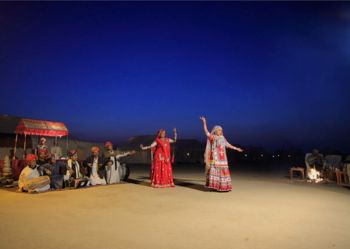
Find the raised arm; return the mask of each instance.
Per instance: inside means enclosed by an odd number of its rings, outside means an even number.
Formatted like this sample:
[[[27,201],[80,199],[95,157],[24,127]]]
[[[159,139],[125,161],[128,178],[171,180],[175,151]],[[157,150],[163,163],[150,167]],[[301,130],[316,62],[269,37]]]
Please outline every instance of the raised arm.
[[[152,148],[156,146],[158,144],[154,141],[151,145],[147,146],[142,146],[144,145],[140,144],[140,148],[143,150],[151,149]]]
[[[174,139],[169,139],[169,142],[172,143],[176,143],[177,139],[177,132],[176,128],[173,129],[174,135]]]
[[[133,151],[130,151],[126,152],[116,155],[116,159],[119,159],[130,155],[134,155],[136,153],[133,149]]]
[[[201,116],[200,119],[202,120],[203,126],[204,131],[206,136],[208,136],[209,132],[207,127],[206,120],[204,116]]]
[[[239,152],[243,152],[243,149],[242,149],[238,147],[236,147],[232,145],[228,142],[226,140],[226,147],[237,151]]]

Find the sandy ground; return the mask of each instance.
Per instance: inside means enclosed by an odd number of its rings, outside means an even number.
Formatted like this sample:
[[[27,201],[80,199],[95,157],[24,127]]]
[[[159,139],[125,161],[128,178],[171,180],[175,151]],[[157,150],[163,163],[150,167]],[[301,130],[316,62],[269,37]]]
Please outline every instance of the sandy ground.
[[[0,220],[1,224],[0,235],[0,249],[23,248],[29,249],[46,248],[82,248],[86,249],[101,248],[105,249],[114,248],[131,249],[156,248],[202,248],[255,248],[350,248],[350,190],[330,184],[326,185],[316,185],[299,182],[292,182],[281,177],[254,175],[247,173],[232,172],[234,191],[227,193],[208,192],[203,187],[204,181],[202,172],[193,170],[189,171],[181,170],[175,173],[177,187],[169,189],[154,189],[149,187],[146,169],[132,171],[131,177],[133,181],[129,183],[76,190],[57,191],[38,194],[22,194],[0,189]]]

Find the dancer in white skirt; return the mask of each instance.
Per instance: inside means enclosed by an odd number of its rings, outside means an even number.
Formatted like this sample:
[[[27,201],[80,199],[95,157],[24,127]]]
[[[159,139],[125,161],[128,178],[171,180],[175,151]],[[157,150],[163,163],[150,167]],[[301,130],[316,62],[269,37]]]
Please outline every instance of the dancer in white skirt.
[[[121,153],[117,153],[117,152],[113,150],[113,146],[112,142],[108,141],[106,142],[105,142],[104,146],[106,150],[104,155],[106,159],[105,165],[106,173],[106,180],[107,184],[111,184],[120,183],[122,179],[123,173],[123,169],[120,164],[119,159],[131,155],[133,155],[137,152],[133,151]]]

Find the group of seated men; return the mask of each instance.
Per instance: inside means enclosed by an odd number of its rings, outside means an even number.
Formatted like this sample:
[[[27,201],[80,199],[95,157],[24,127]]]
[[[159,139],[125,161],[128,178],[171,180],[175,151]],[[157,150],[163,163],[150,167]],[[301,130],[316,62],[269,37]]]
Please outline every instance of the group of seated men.
[[[101,185],[118,183],[127,177],[125,174],[125,168],[123,169],[119,162],[119,158],[134,154],[136,153],[134,151],[123,153],[118,153],[113,150],[113,144],[109,141],[104,143],[105,151],[101,156],[99,147],[95,146],[91,147],[91,155],[83,161],[80,161],[76,150],[70,150],[68,153],[68,160],[64,162],[57,162],[57,155],[48,153],[48,149],[45,145],[45,140],[41,139],[36,151],[37,155],[33,154],[27,154],[25,158],[25,166],[21,172],[18,183],[19,191],[32,193],[35,192],[42,192],[51,189],[61,189],[67,187],[73,187],[77,188],[87,186]]]

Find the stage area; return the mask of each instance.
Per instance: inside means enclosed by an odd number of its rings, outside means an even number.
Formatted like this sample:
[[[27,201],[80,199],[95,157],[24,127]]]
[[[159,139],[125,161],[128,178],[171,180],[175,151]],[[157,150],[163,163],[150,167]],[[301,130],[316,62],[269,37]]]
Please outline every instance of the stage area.
[[[154,189],[149,187],[147,167],[132,169],[131,182],[121,184],[75,190],[56,191],[39,194],[23,194],[0,188],[0,219],[1,223],[0,236],[0,249],[35,249],[39,248],[52,249],[72,248],[91,249],[101,248],[106,249],[170,249],[189,248],[193,249],[232,248],[281,248],[285,249],[308,248],[350,248],[350,190],[331,184],[316,185],[303,182],[291,182],[285,177],[245,172],[232,172],[233,184],[233,191],[228,193],[209,192],[203,187],[204,177],[201,170],[197,169],[188,170],[184,167],[175,171],[176,187],[169,189]]]

